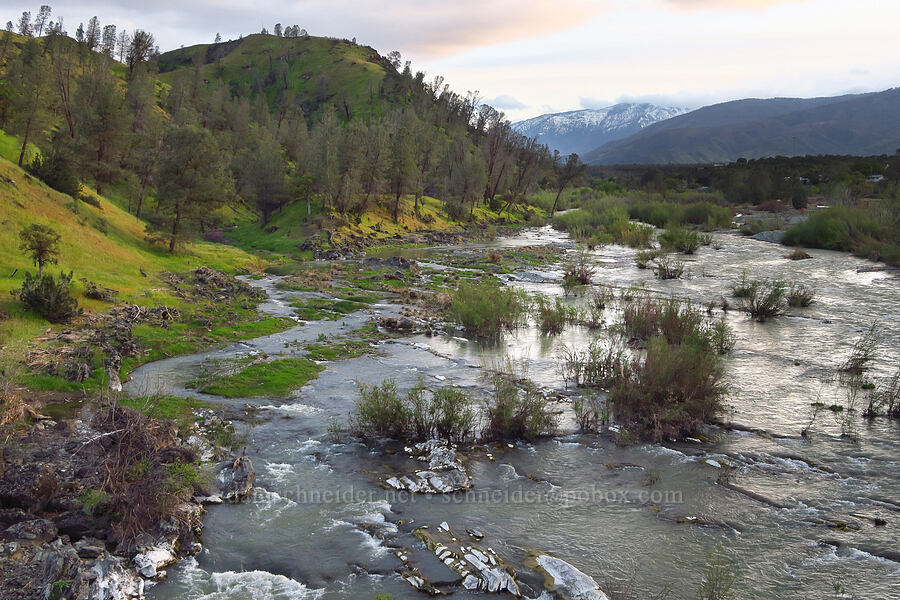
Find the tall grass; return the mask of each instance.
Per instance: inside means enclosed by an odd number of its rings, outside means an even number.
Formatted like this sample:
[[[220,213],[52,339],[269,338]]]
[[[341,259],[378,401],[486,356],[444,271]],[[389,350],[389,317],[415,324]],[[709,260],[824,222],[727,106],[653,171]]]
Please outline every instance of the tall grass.
[[[509,378],[501,375],[494,377],[494,392],[486,408],[486,423],[482,433],[486,439],[497,440],[532,440],[552,433],[556,426],[556,418],[553,412],[549,409],[547,400],[538,390],[531,386],[521,389]]]
[[[503,286],[495,280],[483,280],[478,282],[463,282],[453,295],[447,314],[450,319],[459,324],[469,333],[482,339],[495,340],[505,330],[512,330],[524,323],[528,308],[528,297],[520,290]]]
[[[881,261],[900,267],[900,200],[884,200],[879,204],[866,207],[837,206],[811,214],[807,220],[794,226],[787,231],[783,239],[783,244],[851,252],[859,256]]]

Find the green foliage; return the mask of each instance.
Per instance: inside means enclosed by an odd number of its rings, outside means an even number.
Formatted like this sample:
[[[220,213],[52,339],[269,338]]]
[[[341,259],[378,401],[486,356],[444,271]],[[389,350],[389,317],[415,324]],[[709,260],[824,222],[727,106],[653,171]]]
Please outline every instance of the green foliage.
[[[565,325],[578,319],[578,314],[576,309],[563,303],[560,298],[555,298],[552,303],[542,296],[539,296],[535,304],[535,314],[538,325],[542,333],[555,335],[561,333]]]
[[[84,491],[76,498],[85,513],[92,515],[98,514],[104,510],[110,499],[109,493],[102,489],[93,488],[84,490]]]
[[[452,300],[447,312],[449,318],[463,326],[466,331],[476,336],[490,340],[498,337],[503,330],[511,330],[521,325],[527,313],[528,302],[524,292],[513,288],[505,287],[495,280],[484,280],[477,282],[463,282],[453,295]]]
[[[562,374],[567,384],[571,382],[576,386],[608,388],[614,384],[628,365],[629,356],[624,343],[621,339],[613,338],[608,343],[604,344],[599,341],[593,341],[585,348],[580,350],[576,347],[564,347],[562,353]]]
[[[556,426],[556,416],[549,410],[547,399],[536,389],[529,386],[522,390],[508,377],[497,375],[494,379],[494,392],[486,408],[486,422],[483,432],[485,438],[495,440],[533,440],[552,433]]]
[[[791,227],[785,234],[783,244],[852,252],[860,256],[876,260],[883,260],[891,264],[900,265],[900,211],[897,206],[899,200],[885,200],[872,206],[855,208],[846,206],[837,206],[812,213],[807,220]]]
[[[734,564],[727,556],[721,547],[717,547],[715,551],[707,555],[706,570],[697,593],[698,600],[732,600],[738,597],[736,584],[738,577],[737,569]]]
[[[613,406],[616,421],[633,431],[641,437],[658,441],[672,437],[679,438],[692,433],[722,410],[726,389],[723,379],[724,374],[719,358],[701,343],[687,337],[685,343],[678,345],[670,343],[663,337],[655,337],[649,340],[645,357],[634,360],[610,392],[609,399]]]
[[[356,413],[352,421],[352,428],[357,434],[367,437],[371,436],[401,438],[414,440],[439,439],[450,441],[463,441],[471,435],[475,420],[475,416],[470,397],[461,389],[445,386],[432,391],[426,389],[422,380],[403,396],[399,393],[394,379],[387,379],[379,386],[358,385],[360,396],[356,404]]]
[[[306,357],[312,360],[321,361],[334,361],[357,357],[366,352],[369,347],[368,342],[358,341],[348,341],[346,342],[324,344],[310,344],[306,346]]]
[[[580,430],[584,432],[597,432],[602,427],[608,425],[610,416],[609,406],[605,401],[601,401],[599,397],[595,395],[589,396],[580,396],[573,400],[573,408]]]
[[[67,274],[61,273],[57,279],[50,273],[40,276],[34,276],[27,272],[21,288],[13,292],[28,308],[38,313],[52,323],[66,323],[82,313],[70,289],[72,273]]]
[[[747,284],[746,290],[738,289],[747,295],[741,297],[742,301],[742,309],[749,313],[751,317],[760,322],[779,315],[783,313],[786,307],[787,293],[786,285],[783,281],[775,280],[768,281],[752,281]]]
[[[58,263],[60,235],[50,227],[42,224],[32,224],[31,226],[22,228],[19,234],[20,242],[19,248],[30,256],[35,266],[39,267],[39,277],[43,275],[43,267],[48,264],[54,264]]]
[[[45,156],[40,154],[36,155],[27,168],[28,172],[59,192],[66,194],[74,198],[78,198],[80,194],[80,184],[74,168],[69,159],[61,151],[54,151]]]
[[[680,278],[683,274],[684,270],[684,265],[683,261],[674,259],[667,254],[663,254],[656,259],[656,264],[654,271],[657,278],[663,280],[667,280]]]
[[[665,231],[658,236],[658,241],[665,250],[681,252],[685,254],[693,254],[700,246],[700,238],[698,232],[685,229],[671,222],[667,227]]]
[[[707,202],[693,202],[685,204],[670,202],[644,202],[638,201],[629,205],[628,212],[630,217],[660,228],[673,224],[678,225],[694,225],[712,228],[730,228],[732,217],[732,212],[729,208]]]
[[[840,370],[852,376],[856,376],[860,375],[867,370],[877,354],[881,341],[881,333],[878,324],[873,322],[867,330],[863,332],[855,342],[850,354],[846,361],[841,365]]]
[[[301,388],[309,381],[316,378],[325,367],[307,359],[288,358],[253,364],[235,374],[219,379],[206,385],[199,390],[204,393],[232,398],[247,398],[264,396],[271,397],[285,397],[291,392]]]

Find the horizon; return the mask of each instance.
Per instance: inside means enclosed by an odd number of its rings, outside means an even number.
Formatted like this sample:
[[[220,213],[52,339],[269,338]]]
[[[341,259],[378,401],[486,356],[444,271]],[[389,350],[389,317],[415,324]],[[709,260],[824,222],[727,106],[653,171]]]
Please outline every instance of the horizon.
[[[164,0],[150,15],[141,3],[80,0],[53,5],[52,20],[62,17],[68,34],[96,14],[103,24],[114,24],[129,31],[139,28],[153,33],[162,52],[212,42],[217,33],[225,40],[248,36],[279,23],[303,27],[313,36],[344,38],[375,48],[382,56],[396,49],[428,78],[441,74],[456,92],[478,91],[483,102],[503,111],[512,122],[547,114],[602,108],[631,101],[689,109],[748,98],[811,98],[875,92],[898,87],[900,63],[890,57],[900,55],[900,41],[891,32],[890,24],[900,21],[900,6],[883,6],[873,0],[850,3],[845,0],[643,0],[623,6],[619,3],[568,0],[556,5],[528,0],[520,10],[510,0],[492,0],[478,4],[481,18],[475,19],[473,1],[463,0],[464,7],[446,7],[437,2],[411,4],[411,0],[399,0],[376,12],[374,3],[310,0],[285,6],[266,0],[250,10],[231,0],[202,0],[187,6]],[[25,9],[34,14],[40,5],[16,1],[4,7],[2,22],[15,22]]]

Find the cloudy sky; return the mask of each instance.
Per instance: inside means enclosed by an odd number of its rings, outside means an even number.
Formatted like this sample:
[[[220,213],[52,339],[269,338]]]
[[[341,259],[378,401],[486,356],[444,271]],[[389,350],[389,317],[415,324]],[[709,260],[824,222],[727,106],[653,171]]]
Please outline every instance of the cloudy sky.
[[[211,42],[217,32],[227,39],[269,28],[276,22],[301,25],[311,34],[353,38],[385,53],[397,49],[418,70],[443,75],[456,91],[478,90],[483,98],[515,119],[630,100],[640,100],[691,107],[742,97],[811,96],[880,90],[900,85],[900,3],[893,0],[278,0],[65,0],[49,2],[70,33],[93,15],[127,29],[142,28],[155,33],[162,51],[189,44]],[[24,9],[36,12],[39,3],[0,0],[0,18],[15,21]]]

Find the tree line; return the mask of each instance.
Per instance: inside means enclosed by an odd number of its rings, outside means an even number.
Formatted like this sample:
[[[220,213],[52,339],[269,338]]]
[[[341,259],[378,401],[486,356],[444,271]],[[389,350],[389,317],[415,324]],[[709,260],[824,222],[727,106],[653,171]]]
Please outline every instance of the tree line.
[[[260,90],[202,78],[199,68],[185,69],[167,85],[158,80],[158,54],[152,34],[139,30],[123,36],[93,17],[70,38],[59,21],[50,23],[51,8],[43,6],[34,20],[27,12],[19,22],[19,37],[6,33],[0,43],[0,67],[4,75],[0,92],[0,128],[21,138],[19,162],[54,187],[77,197],[80,182],[91,185],[100,193],[113,191],[127,199],[130,210],[148,221],[148,230],[173,252],[179,243],[216,224],[221,207],[245,206],[257,212],[263,225],[289,203],[304,202],[307,208],[356,220],[378,202],[398,221],[409,197],[416,214],[424,195],[439,198],[451,219],[468,221],[479,203],[501,212],[522,203],[536,187],[571,183],[578,165],[577,157],[560,158],[543,145],[514,131],[503,113],[480,102],[477,93],[457,94],[439,77],[427,80],[394,52],[381,59],[387,76],[374,94],[378,109],[356,115],[336,97],[319,97],[313,109],[285,88],[273,97]],[[34,143],[41,153],[26,166],[27,150]],[[306,33],[293,25],[280,35],[298,36]]]

